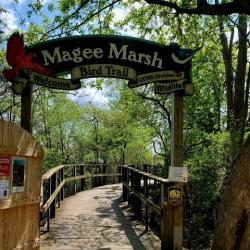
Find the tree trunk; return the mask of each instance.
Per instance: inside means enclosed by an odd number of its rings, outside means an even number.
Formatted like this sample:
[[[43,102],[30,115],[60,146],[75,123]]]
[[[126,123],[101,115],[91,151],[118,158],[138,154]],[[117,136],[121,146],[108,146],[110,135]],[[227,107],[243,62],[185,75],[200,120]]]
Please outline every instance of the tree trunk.
[[[227,101],[227,127],[231,137],[232,147],[232,154],[235,155],[238,151],[242,145],[244,137],[245,130],[246,118],[245,114],[248,107],[248,103],[246,103],[246,76],[247,54],[247,17],[244,15],[239,15],[237,26],[238,34],[238,50],[236,66],[235,71],[233,68],[233,49],[234,33],[235,27],[231,27],[231,36],[228,41],[228,34],[225,33],[223,18],[219,16],[218,20],[220,31],[220,38],[222,47],[222,51],[223,59],[225,67],[225,74],[226,78],[225,82]]]
[[[235,160],[232,166],[232,171],[230,176],[225,186],[225,190],[218,212],[217,221],[215,229],[213,245],[211,250],[245,250],[249,249],[248,240],[250,229],[249,214],[250,216],[250,203],[249,199],[250,195],[250,173],[249,169],[250,155],[250,135],[245,144],[242,148]]]

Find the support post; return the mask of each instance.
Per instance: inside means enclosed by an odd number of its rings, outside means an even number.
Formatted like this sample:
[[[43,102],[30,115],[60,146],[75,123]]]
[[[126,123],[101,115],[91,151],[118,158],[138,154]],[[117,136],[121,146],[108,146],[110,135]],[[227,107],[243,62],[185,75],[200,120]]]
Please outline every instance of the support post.
[[[21,96],[21,127],[28,131],[31,135],[32,133],[32,125],[31,121],[32,113],[32,85],[27,85],[23,91],[22,95]]]
[[[51,195],[55,190],[57,185],[56,181],[57,183],[56,172],[55,174],[51,176],[50,181],[50,197]],[[55,218],[56,210],[56,200],[55,198],[51,204],[50,209],[50,216],[51,220],[53,218]]]
[[[173,220],[172,216],[173,212],[172,209],[173,209],[171,205],[166,202],[167,194],[167,187],[166,183],[161,183],[161,206],[163,213],[162,211],[161,218],[161,250],[170,249],[168,250],[173,250],[173,232],[172,228],[173,224]]]
[[[171,132],[171,166],[178,167],[183,167],[183,93],[178,91],[173,93],[172,121]],[[182,249],[183,231],[183,201],[177,206],[172,206],[169,204],[164,205],[164,213],[166,217],[166,223],[168,223],[166,229],[166,241],[163,245],[161,249],[180,250]],[[181,187],[183,186],[182,183],[173,183],[173,185]],[[166,191],[164,187],[164,195],[166,198]]]
[[[85,165],[81,165],[80,168],[80,175],[85,175]],[[81,191],[84,191],[85,187],[85,178],[82,178],[81,181]]]
[[[148,211],[149,213],[148,209],[148,205],[146,203],[145,208],[145,226],[146,224],[145,230],[148,231],[149,220]],[[148,177],[146,176],[143,177],[144,183],[144,194],[147,199],[148,197]],[[147,165],[143,165],[143,171],[147,173],[148,173],[148,167]]]
[[[59,170],[57,174],[57,183],[58,185],[61,184],[61,180],[62,182],[61,178],[61,174],[60,171],[62,170]],[[61,190],[60,190],[58,195],[57,198],[58,204],[58,208],[60,208],[61,204]]]
[[[76,180],[74,180],[73,183],[73,194],[75,195],[77,193],[77,189]],[[77,171],[76,170],[76,166],[73,166],[73,177],[76,177]]]
[[[122,174],[122,166],[119,165],[118,168],[118,173],[121,174]],[[121,183],[122,181],[122,176],[118,176],[118,183]]]
[[[61,200],[61,201],[64,200],[64,186],[63,186],[60,192]],[[62,168],[60,172],[60,177],[62,182],[64,179],[64,168]]]
[[[108,177],[104,176],[102,178],[102,185],[106,185],[107,183],[107,178]],[[107,172],[107,165],[105,164],[103,164],[103,172],[101,172],[105,175]]]
[[[134,198],[135,214],[136,218],[141,218],[142,210],[141,202],[140,198],[139,198],[135,195],[134,194]],[[139,174],[135,172],[134,175],[135,180],[134,187],[137,192],[141,193],[141,179]]]
[[[128,170],[122,166],[122,181],[128,184]],[[123,200],[124,202],[128,200],[128,191],[126,186],[124,184],[123,187]]]

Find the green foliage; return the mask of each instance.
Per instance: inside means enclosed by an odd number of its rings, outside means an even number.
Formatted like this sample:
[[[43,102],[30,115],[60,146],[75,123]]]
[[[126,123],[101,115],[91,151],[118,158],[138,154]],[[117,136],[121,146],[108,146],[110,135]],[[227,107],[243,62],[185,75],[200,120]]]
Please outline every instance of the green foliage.
[[[206,135],[206,141],[202,144],[193,148],[185,162],[185,166],[187,166],[189,170],[189,180],[185,187],[185,216],[187,223],[191,228],[186,240],[193,239],[192,247],[196,246],[209,247],[209,235],[207,231],[212,230],[215,222],[215,216],[221,195],[224,177],[227,170],[230,164],[228,159],[230,159],[230,137],[228,133],[224,132],[225,133],[210,134]],[[205,240],[198,235],[202,230],[208,239]]]
[[[56,148],[49,148],[43,147],[44,151],[44,156],[42,168],[42,172],[44,173],[50,169],[57,166],[62,164],[62,158],[59,152]]]

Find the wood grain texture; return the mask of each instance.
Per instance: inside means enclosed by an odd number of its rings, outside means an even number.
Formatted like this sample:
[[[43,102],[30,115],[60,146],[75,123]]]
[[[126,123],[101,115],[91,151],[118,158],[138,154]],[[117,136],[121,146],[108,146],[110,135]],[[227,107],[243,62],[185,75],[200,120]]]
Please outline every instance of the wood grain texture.
[[[6,155],[10,157],[10,174],[6,176],[0,176],[0,180],[7,180],[9,184],[9,194],[7,198],[0,200],[0,249],[3,250],[18,249],[22,250],[29,249],[39,249],[39,237],[40,231],[39,232],[40,217],[40,193],[41,171],[41,165],[43,156],[43,152],[42,148],[30,134],[25,130],[11,123],[0,120],[0,155]],[[12,180],[13,176],[12,171],[12,157],[19,157],[27,159],[24,174],[24,192],[12,192]]]

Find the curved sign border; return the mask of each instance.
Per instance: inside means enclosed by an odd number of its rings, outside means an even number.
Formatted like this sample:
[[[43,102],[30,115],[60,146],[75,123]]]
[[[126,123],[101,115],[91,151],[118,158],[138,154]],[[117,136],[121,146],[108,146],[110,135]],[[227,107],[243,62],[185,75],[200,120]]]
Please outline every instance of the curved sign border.
[[[7,76],[6,79],[16,84],[20,82],[24,85],[29,82],[51,88],[66,90],[73,90],[81,87],[80,79],[95,77],[102,77],[119,78],[128,80],[128,86],[132,88],[155,82],[156,89],[156,93],[163,94],[173,90],[173,87],[164,87],[164,85],[178,86],[177,90],[183,90],[187,84],[192,84],[191,73],[191,59],[197,50],[183,49],[176,44],[171,44],[168,46],[146,40],[123,36],[98,35],[76,36],[65,38],[50,40],[25,47],[22,45],[24,49],[24,59],[18,64],[9,56],[14,53],[10,53],[12,40],[16,39],[19,43],[23,42],[23,37],[19,33],[15,33],[9,38],[6,58],[9,64],[12,68],[12,78]],[[70,79],[63,78],[62,75],[71,75]],[[8,74],[3,72],[4,76]]]

